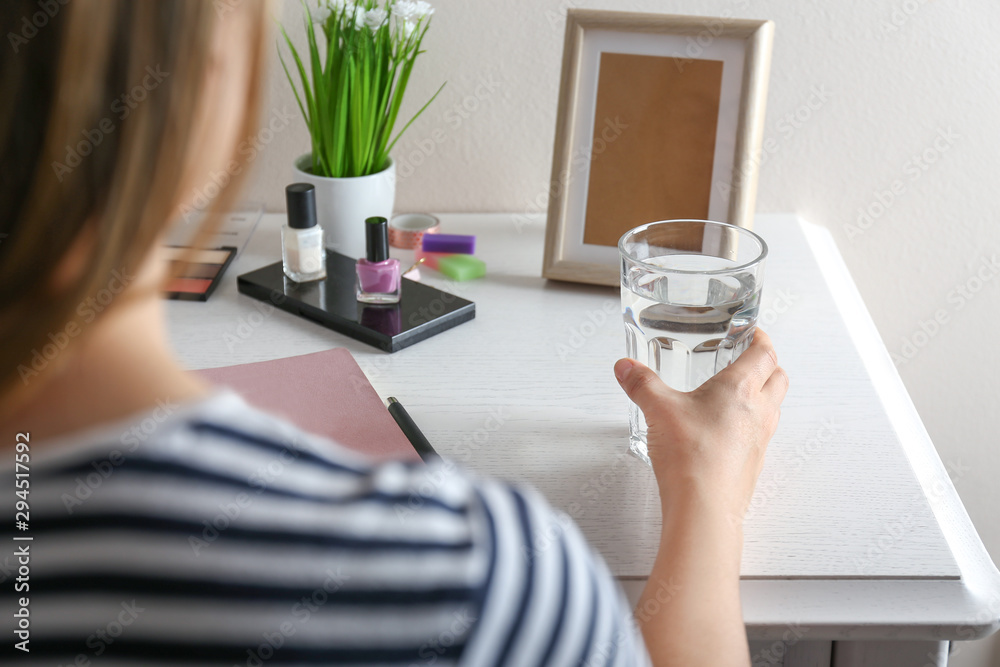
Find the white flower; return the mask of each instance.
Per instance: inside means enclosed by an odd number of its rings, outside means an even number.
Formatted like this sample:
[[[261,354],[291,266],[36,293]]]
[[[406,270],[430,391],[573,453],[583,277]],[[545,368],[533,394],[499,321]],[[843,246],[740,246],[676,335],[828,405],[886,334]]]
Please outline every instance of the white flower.
[[[394,28],[399,35],[406,39],[410,37],[416,28],[416,22],[397,13],[396,13],[394,9],[391,16]]]
[[[365,26],[366,13],[364,9],[354,4],[347,5],[344,21],[346,27],[352,27],[352,23],[355,30],[362,30]]]
[[[374,32],[387,20],[387,14],[385,10],[377,8],[374,8],[364,13],[364,24]]]
[[[363,7],[358,7],[356,3],[351,0],[326,0],[325,3],[328,7],[326,15],[332,14],[338,17],[343,17],[343,22],[345,27],[352,27],[356,29],[361,29],[364,25],[365,12]]]
[[[399,19],[403,21],[416,21],[433,14],[434,10],[429,3],[423,0],[400,0],[392,5],[392,13]]]
[[[400,0],[392,5],[391,10],[394,17],[400,21],[407,21],[413,18],[416,12],[415,2],[408,0]]]
[[[322,2],[312,12],[312,19],[314,23],[325,24],[332,12],[331,8],[328,3]]]
[[[429,3],[424,0],[416,0],[415,4],[416,6],[416,12],[417,18],[423,18],[432,15],[434,11],[433,7]]]

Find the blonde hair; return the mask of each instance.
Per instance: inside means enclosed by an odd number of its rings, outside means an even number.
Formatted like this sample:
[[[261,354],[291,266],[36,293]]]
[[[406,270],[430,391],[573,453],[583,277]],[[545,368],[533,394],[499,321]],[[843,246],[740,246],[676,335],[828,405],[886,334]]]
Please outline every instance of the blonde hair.
[[[24,21],[36,19],[39,5],[35,0],[5,0],[0,15],[0,34],[15,35],[0,62],[0,159],[3,165],[0,182],[0,396],[8,407],[29,392],[37,376],[57,365],[60,352],[98,316],[95,307],[117,276],[138,270],[181,200],[197,147],[191,145],[201,87],[210,64],[212,39],[218,23],[230,12],[253,12],[252,43],[248,45],[251,79],[239,136],[248,137],[256,130],[267,29],[266,0],[75,0],[64,7],[53,2],[54,14],[32,32]],[[75,283],[55,290],[53,277],[82,234],[90,235],[91,250]],[[215,200],[204,226],[210,227],[233,202],[237,191],[234,177]],[[241,164],[245,158],[235,153],[232,159]]]

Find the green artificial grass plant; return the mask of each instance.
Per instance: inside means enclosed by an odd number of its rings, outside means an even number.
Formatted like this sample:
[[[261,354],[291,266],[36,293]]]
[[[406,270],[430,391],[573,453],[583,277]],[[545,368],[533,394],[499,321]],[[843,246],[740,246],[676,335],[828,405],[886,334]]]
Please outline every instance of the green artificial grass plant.
[[[308,40],[307,65],[282,26],[282,33],[293,58],[301,84],[300,91],[279,50],[279,57],[311,135],[312,153],[312,174],[325,177],[355,177],[377,173],[388,167],[390,151],[403,133],[439,94],[443,85],[394,137],[392,133],[414,64],[434,10],[425,1],[387,0],[381,8],[377,0],[319,0],[314,10],[304,5],[306,34]]]

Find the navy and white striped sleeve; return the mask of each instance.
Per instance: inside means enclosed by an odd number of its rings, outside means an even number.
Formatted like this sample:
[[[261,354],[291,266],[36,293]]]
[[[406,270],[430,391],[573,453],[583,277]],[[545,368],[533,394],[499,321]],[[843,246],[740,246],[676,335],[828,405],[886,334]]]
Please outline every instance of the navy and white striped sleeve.
[[[594,553],[568,515],[554,510],[534,489],[506,485],[486,480],[478,485],[483,523],[488,525],[494,547],[480,622],[470,635],[462,665],[526,665],[603,667],[648,665],[650,661],[620,589],[601,558]]]
[[[646,665],[649,661],[618,586],[569,518],[551,508],[535,490],[473,478],[446,460],[425,466],[390,463],[373,466],[346,451],[249,408],[234,396],[221,396],[184,417],[165,421],[132,445],[130,425],[118,425],[86,442],[53,448],[33,461],[30,564],[30,652],[17,651],[9,641],[0,653],[4,664],[172,665],[392,665],[402,667],[575,666],[597,667]],[[0,557],[1,599],[13,609],[11,581],[18,565]],[[13,612],[0,615],[0,631],[10,637],[18,624]],[[10,467],[2,470],[6,485],[14,479]]]

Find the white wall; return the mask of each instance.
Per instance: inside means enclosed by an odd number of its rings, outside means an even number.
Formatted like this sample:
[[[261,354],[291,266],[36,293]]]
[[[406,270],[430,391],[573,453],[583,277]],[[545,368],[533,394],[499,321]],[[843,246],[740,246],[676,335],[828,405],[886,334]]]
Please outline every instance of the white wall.
[[[899,370],[943,459],[961,471],[955,484],[994,559],[1000,561],[1000,499],[997,400],[1000,395],[1000,274],[995,275],[968,301],[953,291],[961,284],[975,288],[981,258],[1000,257],[1000,122],[1000,4],[988,0],[494,0],[436,0],[436,13],[407,98],[411,114],[446,79],[447,87],[394,153],[400,166],[423,162],[398,184],[398,211],[536,211],[549,178],[566,6],[771,19],[777,23],[765,134],[777,143],[761,170],[757,208],[761,212],[793,211],[832,230],[890,352],[905,359]],[[282,188],[289,181],[291,158],[308,150],[308,135],[297,116],[261,153],[247,198],[263,200],[270,210],[283,210]],[[271,71],[269,110],[299,113],[280,68]],[[992,660],[989,642],[963,648],[952,664],[961,667],[1000,666],[1000,649]],[[294,0],[282,6],[282,21],[301,37],[300,5]],[[860,208],[875,211],[869,227],[852,238],[845,226],[857,223]],[[879,192],[890,189],[898,180],[896,200],[879,210]],[[925,153],[933,162],[924,170],[911,161]],[[904,339],[919,346],[910,359],[904,358]],[[951,133],[950,143],[934,141],[942,133]],[[931,327],[935,314],[946,323]]]

